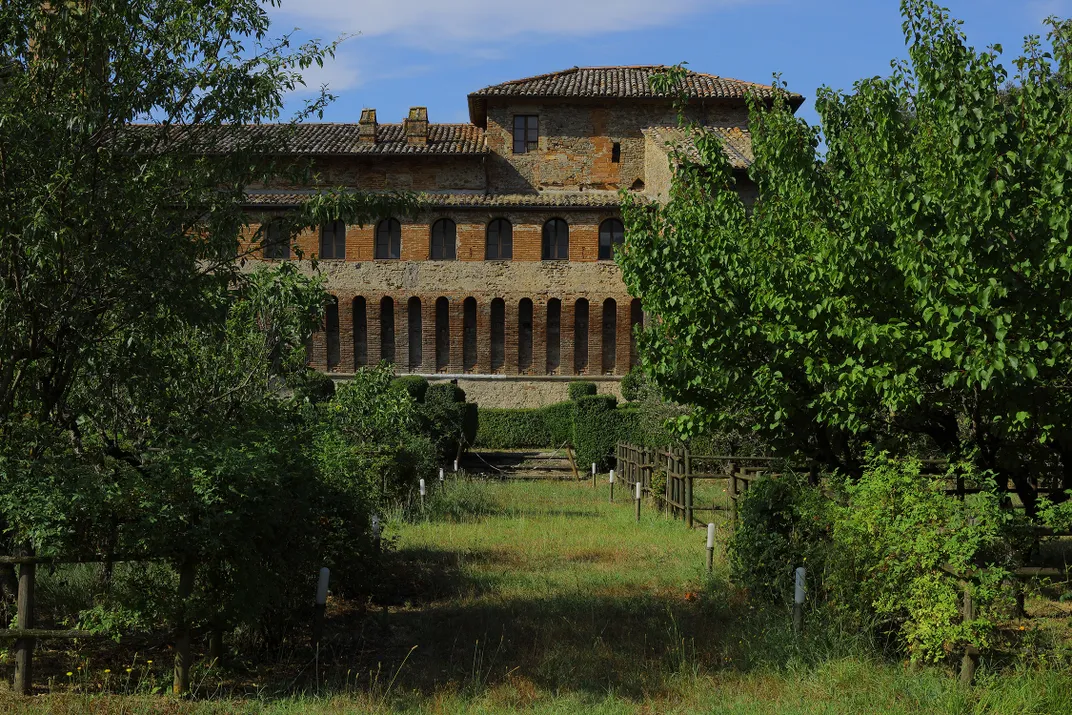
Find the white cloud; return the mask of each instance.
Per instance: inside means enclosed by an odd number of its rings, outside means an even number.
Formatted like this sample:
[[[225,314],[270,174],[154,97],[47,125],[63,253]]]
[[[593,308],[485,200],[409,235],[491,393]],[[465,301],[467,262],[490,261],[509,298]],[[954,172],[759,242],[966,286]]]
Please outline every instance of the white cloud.
[[[286,0],[273,13],[282,21],[293,22],[304,30],[360,34],[367,37],[392,36],[428,50],[447,45],[454,52],[462,42],[479,42],[485,45],[550,36],[580,36],[637,29],[668,24],[690,13],[749,3],[755,0],[563,0]]]
[[[337,92],[353,88],[361,85],[363,81],[362,73],[358,69],[359,64],[347,53],[340,50],[336,54],[336,58],[326,58],[323,67],[313,65],[301,73],[306,86],[296,88],[294,94],[300,96],[314,95],[318,93],[322,85],[327,85],[329,92]]]

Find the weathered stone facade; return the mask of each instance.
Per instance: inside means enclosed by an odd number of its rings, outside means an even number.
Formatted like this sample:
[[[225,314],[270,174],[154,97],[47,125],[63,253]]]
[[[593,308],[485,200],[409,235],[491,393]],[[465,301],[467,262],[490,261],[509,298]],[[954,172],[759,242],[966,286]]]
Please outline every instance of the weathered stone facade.
[[[632,329],[643,319],[639,302],[628,295],[617,266],[600,249],[600,235],[620,237],[619,190],[654,199],[666,198],[671,175],[668,156],[677,119],[672,97],[651,92],[649,80],[657,67],[576,69],[490,87],[469,96],[471,123],[464,125],[429,124],[426,109],[416,106],[401,124],[377,124],[375,110],[364,110],[359,124],[310,126],[297,139],[295,153],[313,159],[322,184],[370,191],[404,189],[420,192],[426,208],[415,217],[396,217],[400,230],[397,258],[388,247],[389,237],[377,250],[377,226],[346,226],[344,253],[318,263],[333,297],[324,330],[314,336],[310,360],[315,367],[343,375],[386,358],[400,370],[457,377],[493,404],[541,404],[558,399],[565,388],[556,375],[621,376],[637,361]],[[754,191],[743,172],[751,161],[746,96],[771,97],[770,87],[689,72],[678,91],[689,96],[688,117],[721,133],[745,193]],[[251,201],[269,214],[300,203],[302,192],[282,184],[251,190]],[[487,249],[491,226],[502,227],[504,218],[512,230],[511,255],[506,260]],[[558,253],[544,246],[544,226],[554,218],[565,222],[568,244]],[[434,258],[432,225],[445,218],[454,229],[453,241]],[[304,256],[322,256],[319,229],[296,239]],[[604,382],[602,390],[616,391],[616,385]]]

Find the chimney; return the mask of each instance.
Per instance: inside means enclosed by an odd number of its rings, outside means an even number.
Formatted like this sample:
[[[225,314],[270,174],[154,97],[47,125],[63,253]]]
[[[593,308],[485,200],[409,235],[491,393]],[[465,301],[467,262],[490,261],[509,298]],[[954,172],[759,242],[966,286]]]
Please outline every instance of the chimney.
[[[407,144],[421,146],[426,145],[428,141],[428,127],[429,127],[427,107],[414,107],[410,109],[408,118],[404,120],[404,133]]]
[[[359,142],[362,144],[376,144],[377,121],[375,109],[363,109],[361,115],[359,122]]]

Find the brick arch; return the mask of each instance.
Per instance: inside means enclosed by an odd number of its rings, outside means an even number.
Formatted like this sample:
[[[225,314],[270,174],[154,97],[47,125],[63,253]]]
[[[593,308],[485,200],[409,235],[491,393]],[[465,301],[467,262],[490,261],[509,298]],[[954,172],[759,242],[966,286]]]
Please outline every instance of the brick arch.
[[[393,298],[389,296],[383,296],[380,302],[379,328],[380,332],[380,359],[394,364],[396,358],[395,350],[396,346],[395,327],[395,307]]]
[[[417,370],[423,365],[423,319],[421,298],[414,296],[407,301],[407,334],[408,338],[407,367],[411,370]]]
[[[545,346],[546,374],[557,374],[561,369],[561,347],[562,301],[558,298],[549,298],[546,305],[546,318],[544,323],[545,335]]]
[[[580,297],[574,304],[574,334],[573,338],[574,354],[574,374],[588,374],[590,366],[589,355],[590,305],[588,298]]]
[[[434,304],[435,326],[435,368],[437,372],[446,371],[450,364],[450,347],[451,341],[450,318],[450,301],[445,297],[441,296],[436,299]]]
[[[506,337],[505,302],[503,298],[497,297],[492,299],[489,306],[490,332],[489,353],[491,373],[502,371],[506,364]]]
[[[517,366],[519,374],[533,374],[533,342],[534,320],[534,305],[531,298],[526,297],[519,300],[518,304],[517,333],[517,345],[518,361]]]
[[[330,295],[325,311],[325,364],[328,371],[338,369],[341,359],[340,321],[338,296]]]
[[[602,374],[615,374],[617,365],[617,302],[612,298],[607,298],[602,303],[601,338],[602,343],[601,368]]]
[[[464,299],[462,314],[462,372],[469,372],[474,371],[478,363],[478,356],[479,344],[477,323],[478,319],[477,315],[478,307],[476,299],[470,295]]]
[[[352,329],[354,367],[355,371],[364,366],[368,365],[368,318],[367,301],[364,296],[356,296],[352,299],[351,306]]]

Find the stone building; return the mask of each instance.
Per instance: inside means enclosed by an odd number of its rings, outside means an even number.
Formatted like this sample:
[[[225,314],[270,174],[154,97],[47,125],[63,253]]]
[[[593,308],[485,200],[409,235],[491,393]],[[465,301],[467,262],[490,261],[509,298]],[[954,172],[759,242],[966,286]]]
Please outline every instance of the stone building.
[[[340,376],[386,359],[400,370],[457,379],[473,398],[487,405],[534,406],[564,398],[566,381],[582,376],[601,383],[601,391],[617,392],[617,382],[637,360],[632,330],[644,318],[640,303],[629,295],[613,260],[613,246],[621,241],[620,189],[657,199],[666,195],[670,178],[667,147],[683,140],[672,97],[687,94],[689,118],[719,132],[745,191],[750,191],[744,172],[751,160],[746,96],[772,97],[772,87],[689,71],[673,95],[654,94],[648,82],[659,66],[572,69],[487,87],[469,95],[469,124],[430,124],[426,108],[415,106],[401,123],[379,123],[375,109],[364,110],[357,124],[312,124],[301,126],[290,150],[313,159],[325,185],[419,192],[426,208],[419,215],[387,217],[370,226],[327,224],[298,238],[304,256],[318,255],[332,297],[324,330],[313,337],[311,364]],[[302,193],[281,187],[250,193],[250,202],[268,215],[301,202]],[[286,260],[285,250],[265,259]],[[794,109],[802,98],[791,94]]]

